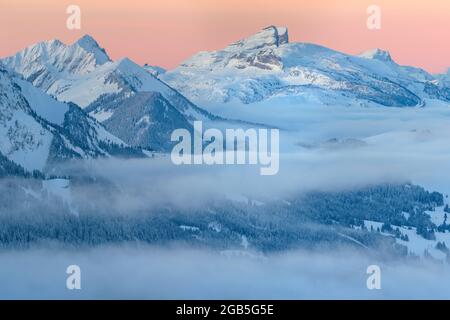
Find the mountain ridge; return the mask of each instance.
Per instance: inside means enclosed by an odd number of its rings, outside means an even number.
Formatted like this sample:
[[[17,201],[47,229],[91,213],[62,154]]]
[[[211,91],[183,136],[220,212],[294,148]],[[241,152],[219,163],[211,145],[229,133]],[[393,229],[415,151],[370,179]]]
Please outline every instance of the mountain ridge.
[[[161,75],[161,79],[173,86],[194,102],[200,104],[228,103],[234,101],[246,104],[261,102],[276,97],[296,99],[301,103],[311,103],[343,105],[376,105],[390,107],[404,107],[425,106],[425,99],[437,99],[450,102],[449,88],[444,80],[419,68],[398,65],[392,58],[389,52],[379,49],[370,50],[356,56],[347,54],[315,44],[288,41],[288,28],[272,26],[217,51],[203,51],[190,57],[176,68]],[[282,30],[286,40],[278,42],[275,30]]]
[[[101,48],[97,41],[90,36],[85,35],[73,44],[68,46],[57,40],[35,44],[2,61],[7,66],[21,75],[35,86],[41,89],[61,102],[76,104],[101,123],[109,120],[118,109],[123,117],[127,117],[124,106],[130,106],[130,101],[139,101],[133,97],[148,92],[161,93],[161,99],[147,100],[155,103],[152,113],[153,118],[163,121],[165,112],[164,106],[168,104],[178,111],[171,114],[177,119],[172,119],[174,123],[183,124],[183,128],[190,130],[193,121],[206,121],[210,122],[226,120],[212,114],[194,104],[172,87],[159,79],[146,68],[137,64],[127,57],[114,61],[110,60],[105,50]],[[168,151],[170,136],[174,128],[161,122],[154,127],[167,129],[163,134],[153,133],[152,137],[159,137],[159,141],[150,138],[146,145],[141,141],[129,139],[128,133],[113,125],[108,126],[111,134],[138,143],[133,147],[143,147],[154,150]],[[117,123],[126,123],[128,127],[139,127],[139,123],[131,123],[126,119],[121,120],[114,117]],[[141,110],[142,114],[138,119],[148,116],[144,107],[129,111]],[[184,120],[179,119],[180,113]],[[66,61],[68,66],[61,62]],[[156,71],[163,72],[162,68]],[[76,64],[77,60],[82,66]],[[155,114],[160,111],[160,116]],[[160,148],[165,145],[165,149]]]
[[[9,160],[28,171],[51,172],[55,164],[72,159],[83,159],[131,153],[138,157],[144,154],[136,150],[127,149],[127,145],[120,139],[106,131],[104,127],[84,113],[78,106],[57,101],[19,76],[0,65],[0,87],[2,93],[0,97],[0,132],[4,138],[0,140],[0,153]]]

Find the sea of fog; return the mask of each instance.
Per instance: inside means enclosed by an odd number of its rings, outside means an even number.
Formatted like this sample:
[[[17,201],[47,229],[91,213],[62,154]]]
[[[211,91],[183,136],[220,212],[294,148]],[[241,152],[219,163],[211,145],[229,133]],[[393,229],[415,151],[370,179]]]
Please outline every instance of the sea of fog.
[[[442,265],[424,262],[383,261],[347,251],[319,252],[295,251],[266,256],[239,252],[222,252],[202,251],[184,248],[133,247],[122,246],[80,250],[38,249],[0,253],[0,299],[24,298],[29,299],[317,299],[450,299],[450,269]],[[81,290],[69,290],[66,286],[67,277],[66,270],[69,265],[78,265],[81,271]],[[369,290],[367,286],[367,268],[371,265],[379,265],[381,272],[381,289]]]
[[[450,194],[450,133],[448,106],[430,104],[424,108],[378,108],[320,107],[285,105],[281,111],[275,106],[244,106],[237,110],[222,108],[220,113],[225,116],[239,115],[240,119],[268,123],[283,129],[280,136],[281,152],[279,173],[274,176],[260,176],[258,167],[238,166],[173,166],[168,156],[144,160],[99,160],[83,163],[82,168],[112,182],[120,189],[122,196],[117,203],[121,210],[137,211],[162,203],[183,207],[198,205],[216,195],[240,196],[245,195],[251,198],[282,197],[290,193],[313,190],[331,191],[352,189],[370,184],[410,181],[433,191]],[[122,246],[79,249],[62,249],[49,246],[32,249],[0,252],[0,298],[66,298],[70,299],[95,298],[239,299],[302,299],[319,298],[332,299],[429,298],[450,299],[450,267],[423,261],[403,261],[375,260],[371,257],[344,250],[321,252],[286,252],[265,256],[257,253],[229,252],[218,252],[188,248]],[[82,290],[67,290],[66,285],[66,267],[77,264],[81,269]],[[381,290],[367,290],[367,266],[374,264],[381,266]],[[345,139],[357,139],[358,143],[347,143]],[[96,199],[102,198],[96,189]]]

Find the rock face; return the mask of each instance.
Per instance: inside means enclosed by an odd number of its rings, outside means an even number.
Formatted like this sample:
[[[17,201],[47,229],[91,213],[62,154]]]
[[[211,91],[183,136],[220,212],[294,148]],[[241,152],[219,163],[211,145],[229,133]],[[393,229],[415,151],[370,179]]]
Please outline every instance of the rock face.
[[[248,67],[254,67],[263,70],[276,70],[282,68],[281,58],[276,55],[274,49],[284,45],[288,44],[288,30],[284,27],[280,27],[270,26],[255,34],[245,39],[240,40],[230,45],[224,49],[216,52],[202,52],[196,55],[182,64],[186,71],[190,68],[203,70],[216,71],[227,67],[239,69],[245,69]],[[164,74],[161,78],[166,79]],[[170,74],[167,79],[171,79]]]
[[[379,48],[375,49],[369,50],[359,55],[360,57],[370,59],[375,59],[381,61],[389,62],[393,62],[393,60],[389,52],[384,50],[378,49]]]
[[[278,46],[289,43],[288,33],[288,29],[285,27],[270,26],[265,28],[261,31],[247,38],[230,45],[227,49],[231,51],[241,49],[249,50],[260,49],[266,47],[274,46]]]
[[[234,102],[248,104],[273,99],[283,99],[300,104],[351,105],[374,105],[404,107],[423,106],[426,98],[440,99],[449,102],[448,87],[443,76],[439,78],[419,68],[400,66],[393,60],[389,52],[378,49],[368,51],[358,56],[349,55],[314,44],[289,42],[287,28],[271,26],[245,39],[236,42],[219,51],[200,52],[183,63],[177,68],[162,75],[161,79],[168,83],[197,104],[212,104]]]

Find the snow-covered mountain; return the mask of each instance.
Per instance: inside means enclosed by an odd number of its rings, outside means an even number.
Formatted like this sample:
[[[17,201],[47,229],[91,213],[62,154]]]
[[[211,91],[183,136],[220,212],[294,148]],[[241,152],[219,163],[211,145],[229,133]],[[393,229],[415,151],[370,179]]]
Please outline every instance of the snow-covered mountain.
[[[145,69],[154,76],[157,77],[158,77],[163,74],[167,72],[167,70],[163,68],[158,66],[154,66],[146,64],[142,67]]]
[[[75,80],[70,79],[61,81],[58,85],[59,90],[52,92],[59,100],[70,101],[76,103],[87,110],[90,114],[102,122],[108,118],[105,113],[112,115],[118,102],[122,102],[140,92],[158,92],[166,99],[181,113],[189,120],[200,119],[209,119],[213,118],[210,114],[196,106],[179,93],[135,63],[128,58],[124,58],[115,62],[106,63],[87,75]]]
[[[296,99],[300,102],[326,104],[374,104],[386,106],[416,106],[423,105],[426,98],[434,98],[450,102],[449,88],[443,81],[439,82],[436,77],[419,68],[401,66],[396,63],[388,52],[378,49],[368,51],[358,56],[349,55],[317,45],[305,43],[289,43],[288,28],[269,26],[256,34],[232,44],[222,50],[210,52],[200,52],[189,59],[177,68],[160,76],[165,81],[196,103],[221,103],[235,100],[247,104],[277,97],[292,99]]]
[[[169,137],[172,131],[178,128],[185,128],[193,132],[192,126],[188,120],[167,100],[159,92],[140,92],[127,99],[122,103],[118,104],[116,109],[108,119],[102,123],[110,132],[114,132],[130,145],[143,147],[150,146],[155,150],[159,151],[172,149],[173,145]]]
[[[38,87],[46,91],[55,91],[52,88],[61,78],[70,77],[82,76],[92,72],[95,68],[111,60],[104,50],[100,48],[96,41],[89,36],[85,36],[71,45],[67,45],[58,40],[54,40],[37,43],[19,52],[14,56],[3,59],[3,63],[18,73]]]
[[[447,73],[439,75],[438,76],[438,82],[441,86],[445,87],[450,88],[450,67],[447,72]]]
[[[0,152],[5,158],[30,172],[35,170],[47,173],[52,168],[52,164],[65,160],[75,158],[90,158],[125,153],[135,151],[126,149],[123,141],[106,131],[103,126],[90,117],[77,106],[73,104],[59,102],[13,72],[0,65],[0,137]],[[136,155],[141,152],[136,151]]]
[[[57,40],[36,44],[16,54],[15,56],[3,59],[4,64],[22,75],[34,85],[42,89],[60,101],[75,103],[100,122],[105,122],[109,120],[107,125],[111,133],[125,140],[135,143],[140,142],[135,146],[141,146],[157,150],[166,145],[174,128],[168,124],[185,124],[185,129],[190,129],[190,123],[195,120],[213,120],[217,118],[192,103],[182,95],[163,82],[158,79],[146,68],[139,66],[128,58],[124,58],[117,61],[111,61],[106,53],[91,36],[85,36],[71,45],[66,45]],[[152,133],[153,137],[160,137],[159,142],[152,138],[145,144],[142,137],[130,140],[129,133],[118,128],[114,123],[127,123],[128,128],[142,128],[143,123],[139,120],[150,117],[155,128],[167,128],[165,132]],[[157,94],[158,99],[146,99],[146,108],[134,107],[132,118],[123,106],[130,106],[131,102],[142,101],[134,95],[150,92]],[[176,112],[167,112],[167,105],[173,107]],[[167,119],[168,114],[175,115],[176,119]],[[167,122],[155,124],[156,119]],[[116,109],[121,111],[115,116]],[[137,111],[143,112],[138,116]],[[147,111],[151,109],[151,116]],[[155,103],[152,107],[149,103]],[[180,120],[180,116],[185,119]],[[165,102],[161,103],[162,98]],[[146,130],[150,129],[149,125]]]

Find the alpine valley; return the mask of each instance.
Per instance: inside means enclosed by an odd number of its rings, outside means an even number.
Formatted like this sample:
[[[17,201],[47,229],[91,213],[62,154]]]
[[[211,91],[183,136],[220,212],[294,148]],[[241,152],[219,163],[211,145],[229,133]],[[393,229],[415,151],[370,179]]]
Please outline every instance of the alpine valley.
[[[368,256],[381,264],[386,261],[409,266],[420,261],[447,268],[450,260],[450,199],[450,73],[432,74],[420,68],[399,65],[387,50],[373,49],[355,56],[314,44],[290,42],[287,27],[269,26],[220,50],[199,52],[171,71],[148,62],[141,66],[127,57],[114,62],[93,37],[87,35],[72,44],[65,44],[58,40],[42,41],[0,60],[0,243],[2,252],[34,248],[61,248],[65,250],[93,250],[108,246],[157,246],[162,249],[178,247],[217,252],[224,261],[235,258],[265,263],[267,257],[297,250],[323,253],[347,250]],[[201,122],[204,128],[226,129],[277,128],[280,133],[279,174],[260,177],[258,169],[250,165],[175,165],[169,157],[174,145],[170,135],[178,128],[195,134],[194,123]],[[194,259],[185,265],[197,271],[198,264]],[[252,262],[243,266],[239,271],[252,270]],[[158,259],[146,261],[145,265],[158,265]],[[279,265],[267,263],[266,267],[277,270]],[[169,259],[171,268],[181,262]],[[0,288],[0,298],[8,293]],[[141,294],[133,291],[127,298]],[[224,290],[218,298],[227,297]]]

